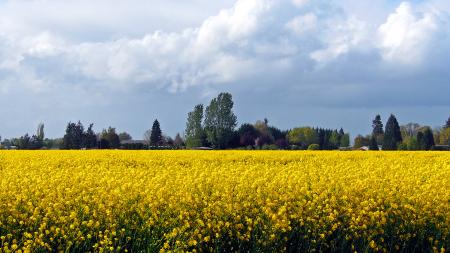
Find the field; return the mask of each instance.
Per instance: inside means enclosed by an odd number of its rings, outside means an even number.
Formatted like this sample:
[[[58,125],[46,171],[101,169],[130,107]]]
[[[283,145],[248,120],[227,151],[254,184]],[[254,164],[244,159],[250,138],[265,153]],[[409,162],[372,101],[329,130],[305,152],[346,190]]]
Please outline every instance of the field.
[[[319,152],[175,151],[4,151],[0,153],[0,252],[34,252],[55,251],[78,252],[124,252],[205,251],[228,252],[232,251],[269,252],[355,251],[360,252],[396,251],[409,252],[450,251],[450,153],[416,152]]]

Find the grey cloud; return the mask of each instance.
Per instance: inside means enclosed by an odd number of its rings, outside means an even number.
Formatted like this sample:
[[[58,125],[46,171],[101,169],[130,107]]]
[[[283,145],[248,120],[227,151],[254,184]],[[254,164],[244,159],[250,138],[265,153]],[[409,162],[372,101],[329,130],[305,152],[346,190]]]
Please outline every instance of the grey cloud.
[[[148,107],[152,104],[167,104],[171,97],[180,99],[171,106],[174,114],[180,115],[180,126],[188,109],[182,100],[190,106],[198,100],[206,101],[217,92],[225,90],[235,93],[237,103],[250,109],[252,104],[270,113],[283,115],[292,108],[310,108],[300,110],[307,115],[306,110],[335,110],[349,111],[363,108],[367,111],[410,106],[449,107],[450,103],[445,94],[450,94],[448,67],[450,52],[449,9],[437,10],[437,6],[444,6],[445,2],[436,0],[429,4],[405,3],[387,6],[384,1],[374,1],[376,12],[366,16],[371,7],[352,0],[347,0],[343,3],[330,1],[248,0],[228,1],[222,6],[204,1],[195,1],[196,10],[180,1],[154,2],[155,10],[146,2],[132,0],[126,7],[123,0],[93,2],[83,1],[70,1],[66,8],[62,3],[45,10],[52,1],[6,1],[0,7],[0,42],[0,107],[5,108],[20,101],[23,111],[33,108],[44,115],[50,111],[60,111],[54,115],[64,116],[63,110],[73,112],[74,116],[96,119],[113,108],[119,112],[112,123],[124,125],[120,115],[130,120],[139,118],[127,114],[140,106]],[[245,119],[252,120],[265,114],[241,108],[240,114]],[[167,20],[176,20],[169,14],[168,9],[176,9],[175,15],[182,21],[172,24],[163,24]],[[24,120],[28,118],[40,119],[32,113],[23,116]],[[24,10],[37,9],[26,18]],[[0,114],[12,116],[6,109],[0,109]],[[39,17],[37,11],[42,11],[49,17]],[[398,30],[408,35],[398,39]],[[89,5],[94,11],[84,12]],[[152,113],[156,114],[157,108],[151,108]],[[176,124],[167,117],[165,121]],[[357,4],[352,10],[351,3]],[[172,132],[181,130],[172,128]]]

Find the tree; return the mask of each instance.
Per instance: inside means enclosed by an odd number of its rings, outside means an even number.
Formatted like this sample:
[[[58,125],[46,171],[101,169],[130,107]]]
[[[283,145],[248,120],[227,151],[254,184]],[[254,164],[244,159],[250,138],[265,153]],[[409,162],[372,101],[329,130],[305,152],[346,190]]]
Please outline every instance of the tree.
[[[383,142],[384,135],[383,124],[381,118],[382,117],[378,114],[372,122],[372,128],[373,126],[372,134],[375,138],[377,142],[377,144],[382,144]]]
[[[354,142],[354,148],[360,148],[364,146],[369,146],[370,144],[370,139],[367,137],[361,136],[363,135],[359,135],[355,137]]]
[[[406,139],[405,139],[403,143],[405,143],[407,147],[408,150],[412,151],[416,150],[420,150],[420,146],[418,142],[416,137],[410,137]]]
[[[160,128],[160,125],[157,119],[156,119],[153,124],[150,137],[150,145],[152,146],[159,147],[162,143],[163,139],[162,132]]]
[[[417,139],[416,137],[417,141],[418,149],[416,150],[425,150],[426,147],[425,140],[423,132],[419,132],[418,134],[417,132]]]
[[[423,141],[422,146],[423,150],[431,150],[434,145],[435,147],[435,143],[433,134],[431,128],[428,127],[424,130],[423,135]]]
[[[91,149],[97,147],[97,136],[94,131],[93,128],[93,124],[91,123],[88,128],[86,132],[84,134],[84,139],[83,143],[85,148],[87,149]]]
[[[199,104],[195,106],[193,111],[188,113],[188,117],[187,119],[185,133],[186,145],[188,148],[199,147],[204,146],[206,141],[206,136],[204,130],[202,126],[203,116],[203,104]]]
[[[147,146],[151,146],[150,142],[151,134],[151,129],[148,129],[144,134],[144,135],[143,137],[147,145]]]
[[[312,144],[308,146],[308,150],[312,151],[319,150],[320,150],[320,146],[317,144]]]
[[[340,147],[349,147],[350,145],[350,135],[348,133],[346,134],[343,129],[342,127],[339,131],[340,139]]]
[[[118,134],[120,141],[127,141],[132,140],[132,136],[130,134],[126,132],[123,132]]]
[[[419,131],[421,127],[421,125],[417,123],[412,123],[412,122],[405,125],[402,125],[400,128],[402,134],[402,138],[406,139],[407,137],[411,137],[416,136]]]
[[[233,133],[235,128],[237,124],[237,118],[232,110],[233,106],[232,95],[228,93],[220,93],[217,98],[212,99],[209,106],[206,109],[205,113],[205,117],[204,128],[206,133],[207,139],[212,145],[214,147],[221,149],[227,148],[229,144],[233,138]]]
[[[369,149],[369,150],[374,151],[379,151],[379,149],[377,141],[375,135],[372,135],[370,140]]]
[[[401,134],[400,127],[396,118],[393,114],[391,114],[386,124],[384,137],[383,146],[383,150],[397,150],[398,144],[402,142],[402,138]]]
[[[251,124],[245,123],[240,126],[238,130],[239,138],[240,142],[240,146],[246,147],[255,145],[255,142],[258,136],[258,132],[255,127]]]
[[[441,145],[450,145],[450,127],[443,129],[440,135],[439,140]]]
[[[174,146],[178,149],[182,148],[184,144],[184,142],[180,134],[178,132],[174,140]]]
[[[42,123],[41,122],[38,126],[36,135],[39,140],[43,141],[45,136],[44,131],[44,124]]]
[[[332,147],[332,149],[336,149],[340,147],[340,143],[341,139],[340,135],[337,130],[334,130],[331,134],[329,141]]]
[[[120,147],[120,140],[118,134],[116,133],[116,129],[112,127],[108,127],[108,130],[104,129],[102,132],[100,140],[101,146],[100,148],[109,148],[116,149]]]
[[[257,146],[261,147],[264,145],[268,145],[273,143],[274,142],[274,138],[271,134],[270,129],[269,131],[268,120],[266,119],[262,120],[264,121],[259,120],[255,123],[254,128],[256,129],[257,133],[257,137],[255,143]]]
[[[313,144],[318,144],[318,137],[316,131],[310,127],[302,127],[298,128],[295,128],[288,132],[288,139],[291,144],[298,145],[305,149],[310,145]]]
[[[26,135],[20,137],[15,145],[17,146],[17,148],[22,150],[25,149],[29,149],[31,140],[31,138],[28,134],[24,134]]]
[[[165,146],[173,147],[174,145],[174,140],[171,138],[173,137],[167,136],[163,134],[162,136],[162,140],[160,145]]]
[[[450,116],[447,120],[445,126],[444,124],[444,129],[450,128]]]
[[[63,138],[63,149],[80,149],[82,146],[83,142],[84,128],[80,121],[77,122],[79,123],[75,123],[69,122],[66,129],[66,133]]]
[[[372,125],[373,129],[372,134],[373,135],[376,137],[384,134],[383,128],[383,124],[380,115],[376,115],[375,119],[372,121]]]
[[[269,126],[268,129],[270,134],[273,138],[276,141],[281,139],[285,140],[286,138],[287,131],[283,131],[273,126]]]

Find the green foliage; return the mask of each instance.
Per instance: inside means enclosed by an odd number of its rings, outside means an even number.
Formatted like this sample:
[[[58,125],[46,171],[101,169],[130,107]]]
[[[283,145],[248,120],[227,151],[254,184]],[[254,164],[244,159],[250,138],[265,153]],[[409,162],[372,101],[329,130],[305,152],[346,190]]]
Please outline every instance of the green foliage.
[[[245,123],[246,124],[242,124],[238,130],[239,138],[240,138],[239,142],[240,146],[248,147],[249,146],[253,147],[258,136],[258,132],[255,127],[251,124]]]
[[[359,135],[355,137],[354,142],[354,148],[360,148],[364,146],[369,146],[370,144],[370,139],[367,137],[361,136],[363,135]]]
[[[398,148],[398,144],[402,143],[402,137],[400,129],[400,127],[396,118],[393,114],[391,114],[386,124],[386,125],[383,144],[383,150],[397,150]]]
[[[375,135],[372,135],[370,139],[369,148],[369,150],[374,151],[379,151],[378,143],[377,143]]]
[[[319,144],[312,144],[308,146],[308,150],[320,150],[320,148]]]
[[[450,127],[443,129],[441,133],[440,132],[439,140],[441,145],[450,145]]]
[[[88,128],[84,134],[84,139],[83,143],[85,148],[88,149],[96,148],[97,146],[97,137],[93,129],[93,124],[91,123]]]
[[[62,148],[65,149],[81,149],[83,146],[84,128],[80,121],[77,122],[79,123],[75,123],[69,122],[66,129],[66,133],[63,138],[63,143]]]
[[[413,151],[416,150],[420,150],[420,146],[418,142],[416,137],[410,137],[403,141],[405,142],[402,143],[406,144],[407,148],[407,150]]]
[[[184,141],[179,133],[178,132],[174,140],[174,144],[175,148],[179,149],[183,147],[184,145]]]
[[[161,145],[162,145],[163,141],[162,132],[160,128],[160,125],[157,119],[156,119],[153,124],[150,137],[150,145],[153,146],[157,147]]]
[[[340,146],[343,147],[349,147],[350,145],[350,135],[348,134],[343,134],[342,136],[341,134]]]
[[[375,119],[372,121],[372,125],[373,129],[372,134],[373,135],[376,137],[380,135],[384,134],[383,128],[383,124],[380,115],[376,115]]]
[[[43,141],[45,136],[44,131],[44,124],[42,123],[41,122],[38,126],[36,136],[38,140]]]
[[[331,133],[330,139],[329,137],[329,142],[332,147],[336,148],[340,147],[341,137],[338,132],[339,131],[335,130]]]
[[[188,116],[187,120],[185,133],[186,145],[188,148],[199,147],[204,146],[206,141],[206,135],[204,130],[202,126],[203,116],[203,106],[204,105],[200,104],[195,106],[193,111],[188,113]]]
[[[408,145],[404,142],[403,142],[399,144],[397,150],[402,151],[407,151],[408,149]]]
[[[205,114],[205,118],[204,127],[206,134],[208,142],[214,147],[219,149],[223,149],[229,147],[230,143],[233,138],[233,133],[235,128],[237,124],[237,118],[232,110],[233,106],[232,95],[228,93],[220,93],[218,97],[211,100],[210,105],[206,109]]]
[[[318,137],[316,131],[310,127],[302,127],[298,128],[295,128],[288,132],[288,139],[291,144],[297,145],[305,148],[306,149],[309,145],[318,143]]]
[[[99,148],[107,148],[118,149],[120,146],[120,140],[115,128],[109,127],[106,131],[105,128],[102,132],[101,137],[101,147]]]
[[[119,136],[120,141],[127,141],[132,140],[132,136],[128,133],[127,132],[123,132],[118,134]]]
[[[273,144],[266,144],[262,146],[261,149],[262,150],[278,150],[278,149],[277,145]]]
[[[431,150],[432,148],[435,144],[434,137],[432,132],[430,128],[428,127],[424,130],[423,134],[423,138],[421,143],[420,144],[422,148],[422,150]]]

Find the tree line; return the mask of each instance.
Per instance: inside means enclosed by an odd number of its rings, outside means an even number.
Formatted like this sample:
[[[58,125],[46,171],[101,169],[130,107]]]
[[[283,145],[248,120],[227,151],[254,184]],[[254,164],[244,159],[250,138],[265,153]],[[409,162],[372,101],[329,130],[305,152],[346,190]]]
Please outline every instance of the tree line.
[[[400,126],[395,115],[391,114],[386,123],[386,125],[383,129],[383,123],[380,115],[377,115],[372,122],[372,133],[366,136],[358,135],[354,141],[354,148],[361,148],[366,147],[370,150],[412,150],[450,150],[450,116],[443,126],[433,129],[428,126],[423,126],[417,123],[410,123]]]
[[[230,93],[220,93],[217,97],[213,98],[206,107],[202,104],[198,104],[188,114],[184,134],[179,133],[173,138],[164,134],[159,121],[155,119],[151,128],[144,133],[143,140],[135,140],[126,132],[118,133],[114,127],[109,127],[97,133],[94,130],[94,124],[90,123],[86,129],[81,122],[69,122],[66,127],[65,134],[62,138],[52,139],[44,138],[44,124],[39,124],[35,135],[26,134],[18,138],[0,140],[0,144],[2,148],[33,149],[176,149],[245,149],[254,150],[258,149],[277,150],[334,150],[338,149],[349,150],[355,149],[378,150],[432,150],[447,149],[450,144],[450,117],[442,128],[431,129],[427,126],[422,126],[416,123],[410,123],[400,126],[395,116],[391,114],[384,127],[380,115],[376,116],[372,123],[372,133],[366,136],[359,135],[355,137],[353,147],[350,147],[350,134],[345,132],[344,129],[330,129],[306,126],[283,130],[271,125],[267,119],[259,120],[254,123],[243,123],[238,127],[237,116],[233,113],[234,102]]]

